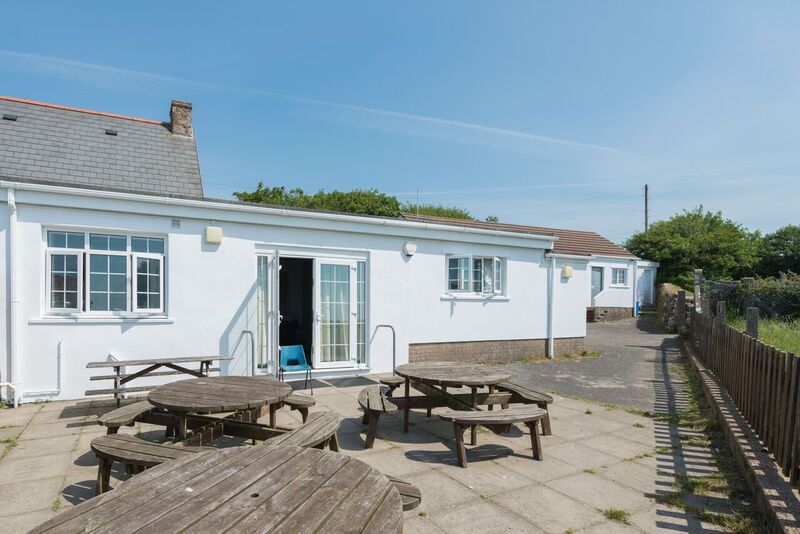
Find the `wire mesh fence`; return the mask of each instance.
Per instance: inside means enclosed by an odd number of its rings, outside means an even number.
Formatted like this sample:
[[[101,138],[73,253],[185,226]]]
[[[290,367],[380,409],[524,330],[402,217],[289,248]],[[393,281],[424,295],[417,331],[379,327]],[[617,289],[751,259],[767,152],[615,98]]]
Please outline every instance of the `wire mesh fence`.
[[[706,315],[716,315],[719,302],[725,302],[725,313],[730,317],[745,317],[747,308],[757,308],[761,318],[792,320],[800,319],[800,276],[795,275],[774,279],[758,279],[746,278],[739,280],[701,280],[701,312]]]

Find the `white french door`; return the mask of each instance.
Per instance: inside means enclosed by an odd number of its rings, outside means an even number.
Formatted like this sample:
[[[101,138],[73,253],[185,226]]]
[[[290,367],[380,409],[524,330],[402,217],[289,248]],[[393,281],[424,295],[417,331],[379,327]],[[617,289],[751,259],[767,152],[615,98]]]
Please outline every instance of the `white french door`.
[[[277,374],[279,363],[279,349],[278,345],[280,328],[279,299],[279,287],[280,255],[276,252],[271,254],[258,257],[257,309],[256,357],[253,363],[254,369],[250,369],[250,374]]]
[[[326,368],[349,367],[356,363],[357,261],[318,259],[315,263],[314,306],[315,311],[314,346],[314,368]]]

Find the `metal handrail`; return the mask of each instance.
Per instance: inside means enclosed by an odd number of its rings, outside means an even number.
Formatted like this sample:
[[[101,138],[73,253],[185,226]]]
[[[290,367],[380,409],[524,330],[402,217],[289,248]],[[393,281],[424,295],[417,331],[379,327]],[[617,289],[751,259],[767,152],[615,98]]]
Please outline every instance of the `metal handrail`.
[[[393,370],[393,374],[395,374],[396,360],[396,334],[395,329],[392,325],[386,324],[380,324],[375,327],[376,330],[380,328],[389,328],[392,333],[392,338],[393,342],[392,343],[393,349],[392,354]]]

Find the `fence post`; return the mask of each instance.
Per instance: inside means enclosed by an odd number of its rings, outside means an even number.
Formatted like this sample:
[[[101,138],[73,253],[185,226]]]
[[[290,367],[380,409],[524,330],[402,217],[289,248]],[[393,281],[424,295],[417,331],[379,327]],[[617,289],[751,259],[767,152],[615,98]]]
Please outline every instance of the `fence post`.
[[[727,322],[726,321],[726,316],[725,301],[718,301],[717,304],[717,320],[723,323]]]
[[[753,338],[758,339],[759,307],[749,307],[746,311],[746,334]]]
[[[702,313],[701,289],[703,276],[703,269],[694,269],[694,307],[696,312]]]
[[[682,290],[677,293],[676,317],[677,323],[677,330],[680,334],[683,331],[685,323],[686,315],[686,292]]]

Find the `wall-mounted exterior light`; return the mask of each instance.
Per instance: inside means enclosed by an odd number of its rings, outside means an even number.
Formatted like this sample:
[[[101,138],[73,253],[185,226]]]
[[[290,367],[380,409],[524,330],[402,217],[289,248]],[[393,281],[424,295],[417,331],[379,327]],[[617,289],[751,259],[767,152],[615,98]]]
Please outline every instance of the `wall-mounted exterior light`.
[[[403,251],[406,256],[413,256],[417,251],[417,244],[413,242],[408,241],[404,243],[403,247]]]
[[[215,226],[207,226],[205,229],[205,240],[207,244],[212,244],[217,245],[221,244],[223,235],[223,231],[221,227]]]

